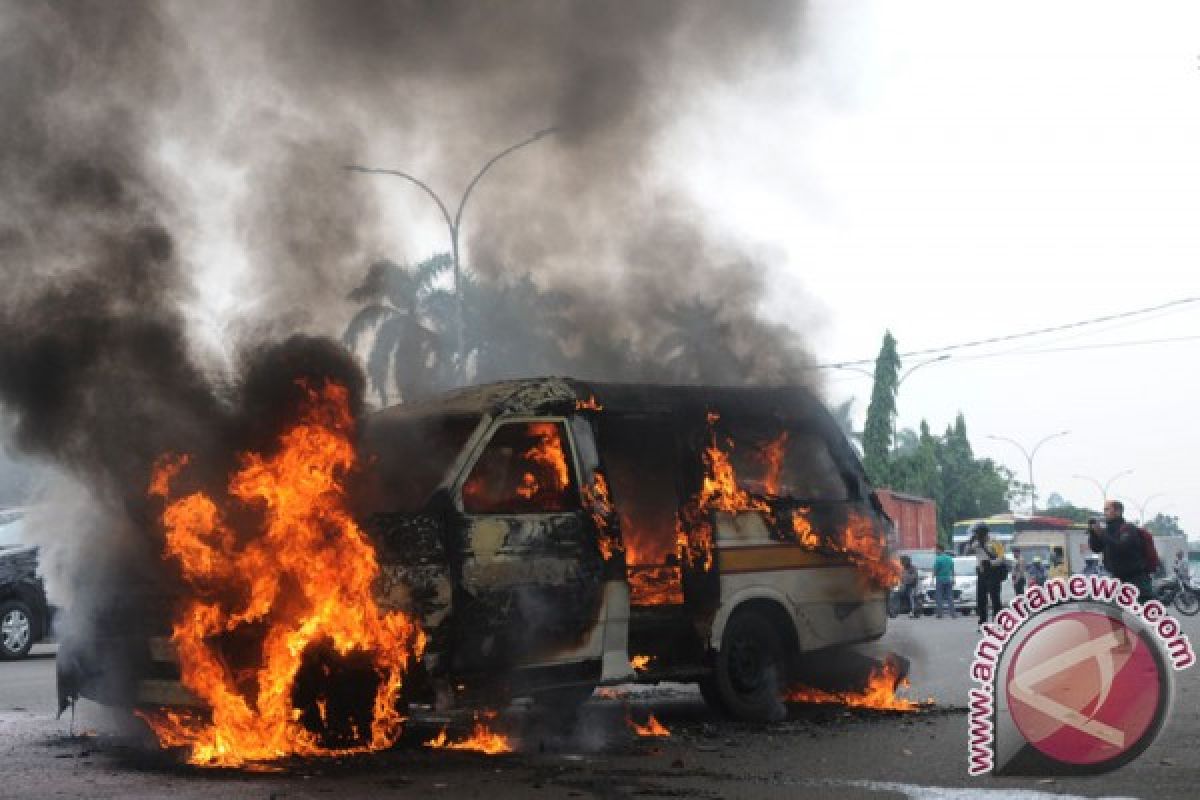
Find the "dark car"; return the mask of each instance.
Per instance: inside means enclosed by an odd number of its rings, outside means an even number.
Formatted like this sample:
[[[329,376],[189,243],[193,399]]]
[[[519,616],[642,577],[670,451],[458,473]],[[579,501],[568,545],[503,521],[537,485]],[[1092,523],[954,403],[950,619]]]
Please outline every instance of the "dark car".
[[[21,543],[25,513],[22,509],[0,511],[0,660],[18,659],[27,656],[33,644],[49,636],[54,611],[48,603],[42,579],[38,572],[38,549]]]

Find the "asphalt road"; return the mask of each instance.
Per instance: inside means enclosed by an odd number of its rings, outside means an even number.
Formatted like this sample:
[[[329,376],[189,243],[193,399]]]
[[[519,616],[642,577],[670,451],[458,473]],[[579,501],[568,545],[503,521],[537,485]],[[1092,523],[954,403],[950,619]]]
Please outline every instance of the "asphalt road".
[[[124,734],[110,712],[83,702],[74,721],[54,719],[53,662],[49,657],[0,665],[0,797],[189,798],[284,798],[441,796],[446,798],[675,797],[726,798],[908,797],[953,800],[960,798],[1038,798],[1051,795],[1193,798],[1200,795],[1200,666],[1179,674],[1173,715],[1155,744],[1134,763],[1104,777],[1067,779],[970,778],[966,772],[966,696],[970,653],[976,640],[972,621],[895,619],[878,650],[892,649],[913,659],[911,697],[935,699],[934,710],[909,715],[857,712],[831,707],[794,707],[788,721],[765,726],[735,725],[710,715],[693,687],[679,686],[637,691],[622,699],[592,698],[574,731],[566,738],[541,733],[519,712],[501,719],[520,740],[520,753],[498,756],[428,750],[420,745],[442,726],[434,719],[411,721],[404,740],[392,751],[353,758],[294,761],[267,772],[191,768]],[[651,711],[673,731],[670,739],[637,739],[624,724],[628,713],[641,720]],[[1200,644],[1200,619],[1185,620],[1185,631]]]

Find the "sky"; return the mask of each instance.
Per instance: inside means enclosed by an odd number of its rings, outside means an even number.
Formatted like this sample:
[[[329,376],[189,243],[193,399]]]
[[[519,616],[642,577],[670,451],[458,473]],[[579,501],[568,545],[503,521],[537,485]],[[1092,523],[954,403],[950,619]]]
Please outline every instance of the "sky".
[[[1200,4],[1193,2],[1126,3],[809,0],[796,35],[795,61],[781,66],[777,53],[762,55],[762,69],[713,76],[711,91],[651,98],[670,104],[676,127],[654,141],[658,153],[641,189],[682,186],[709,235],[727,237],[755,256],[768,288],[760,314],[794,329],[821,365],[856,362],[868,372],[887,329],[903,354],[1177,303],[1157,312],[989,346],[960,349],[941,362],[906,356],[898,401],[898,426],[943,431],[962,412],[976,455],[996,459],[1027,481],[1027,459],[1011,439],[1028,449],[1052,433],[1033,461],[1040,498],[1054,491],[1073,503],[1099,506],[1101,484],[1114,477],[1111,494],[1127,502],[1130,518],[1167,512],[1200,539],[1200,481],[1193,463],[1200,432],[1193,422],[1200,304],[1175,302],[1200,297],[1200,225]],[[180,245],[196,272],[195,335],[218,353],[230,330],[255,314],[257,299],[244,288],[252,260],[238,244],[240,198],[260,188],[245,175],[241,149],[213,145],[252,113],[261,97],[219,84],[212,127],[176,129],[159,143],[156,158],[192,219]],[[371,181],[387,214],[377,251],[410,261],[446,249],[446,228],[430,202],[399,181]],[[475,225],[506,181],[554,160],[551,140],[500,164],[474,198],[465,225]],[[869,375],[827,367],[819,371],[830,403],[853,399],[861,426],[870,392]],[[425,170],[420,149],[397,152],[386,128],[372,127],[365,162]],[[435,108],[418,107],[396,127],[423,121],[421,132],[445,122]],[[268,130],[258,144],[269,151],[277,143]],[[225,48],[197,35],[196,47]],[[535,113],[529,129],[549,123]],[[545,222],[530,219],[531,236]]]
[[[717,103],[726,111],[719,126],[680,137],[690,186],[709,211],[770,256],[773,291],[765,313],[802,328],[822,364],[873,359],[888,329],[903,353],[1061,325],[1200,297],[1200,225],[1200,4],[845,2],[813,2],[802,61]],[[1006,465],[1027,481],[1028,460],[1010,438],[1029,450],[1045,436],[1067,430],[1038,449],[1032,466],[1040,498],[1055,491],[1073,503],[1099,507],[1104,482],[1131,517],[1176,514],[1183,528],[1200,539],[1200,481],[1195,464],[1200,428],[1194,423],[1199,339],[1145,343],[1200,335],[1200,304],[1182,304],[1159,312],[993,346],[963,349],[904,378],[898,397],[898,426],[916,428],[924,418],[937,433],[963,412],[975,453]],[[826,385],[831,402],[854,398],[861,424],[872,381],[866,374],[829,368]],[[927,359],[904,358],[905,371]]]

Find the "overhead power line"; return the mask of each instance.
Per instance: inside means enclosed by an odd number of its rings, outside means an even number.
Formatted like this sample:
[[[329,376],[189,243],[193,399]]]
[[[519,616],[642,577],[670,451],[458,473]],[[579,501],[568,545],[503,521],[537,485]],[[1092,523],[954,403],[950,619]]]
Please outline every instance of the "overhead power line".
[[[965,357],[959,360],[973,360],[998,357],[1031,355],[1047,353],[1056,353],[1103,349],[1182,342],[1200,340],[1200,335],[1188,335],[1186,336],[1115,342],[1099,343],[1048,348],[1027,349],[978,354]]]
[[[1130,318],[1181,306],[1200,302],[1199,297],[1189,297],[1150,307],[1113,314],[1034,330],[931,348],[900,353],[900,357],[907,357],[940,354],[985,345],[1011,341],[1080,328],[1112,321]],[[874,363],[874,358],[861,359],[821,364],[816,368],[836,368]]]

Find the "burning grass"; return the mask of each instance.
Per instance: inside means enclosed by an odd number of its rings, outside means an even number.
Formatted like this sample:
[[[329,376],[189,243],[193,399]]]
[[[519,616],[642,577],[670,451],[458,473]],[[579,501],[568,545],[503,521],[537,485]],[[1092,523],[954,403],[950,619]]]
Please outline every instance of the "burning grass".
[[[206,712],[148,711],[142,714],[164,747],[186,747],[194,765],[231,766],[286,757],[352,753],[389,747],[397,739],[403,720],[397,709],[407,663],[421,655],[426,638],[413,619],[400,612],[382,612],[371,591],[378,572],[375,550],[345,509],[343,480],[355,464],[354,424],[345,387],[328,382],[318,389],[302,385],[307,398],[298,423],[283,433],[273,454],[244,453],[224,495],[214,497],[199,491],[172,498],[171,484],[187,467],[187,458],[163,459],[151,482],[150,492],[168,502],[161,518],[165,534],[165,558],[178,563],[187,598],[176,616],[171,639],[178,651],[182,684],[205,703]]]

